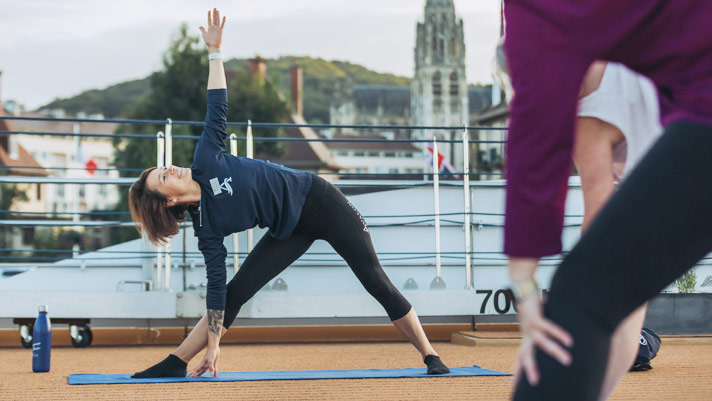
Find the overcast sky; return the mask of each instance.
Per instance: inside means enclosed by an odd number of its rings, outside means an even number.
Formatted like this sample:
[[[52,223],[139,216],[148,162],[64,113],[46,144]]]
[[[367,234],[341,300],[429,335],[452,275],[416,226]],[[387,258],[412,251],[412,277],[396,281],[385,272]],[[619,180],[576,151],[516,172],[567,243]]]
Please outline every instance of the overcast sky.
[[[73,96],[87,89],[100,88],[128,80],[142,78],[161,67],[161,55],[182,22],[186,22],[194,34],[199,34],[198,26],[206,24],[206,11],[215,5],[227,18],[222,49],[225,58],[261,56],[269,58],[285,55],[320,57],[329,60],[343,60],[360,64],[377,71],[412,77],[416,22],[423,18],[424,0],[153,0],[0,0],[0,69],[3,73],[0,95],[4,101],[14,99],[32,110],[56,98]],[[468,83],[491,83],[491,60],[499,29],[499,0],[455,0],[456,12],[464,21]]]

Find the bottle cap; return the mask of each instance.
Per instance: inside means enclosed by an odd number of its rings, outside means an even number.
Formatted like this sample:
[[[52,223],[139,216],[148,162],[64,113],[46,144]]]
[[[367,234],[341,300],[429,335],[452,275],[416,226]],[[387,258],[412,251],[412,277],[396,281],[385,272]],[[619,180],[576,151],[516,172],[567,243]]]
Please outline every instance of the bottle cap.
[[[40,305],[38,309],[39,309],[39,312],[48,312],[48,306],[46,305]]]

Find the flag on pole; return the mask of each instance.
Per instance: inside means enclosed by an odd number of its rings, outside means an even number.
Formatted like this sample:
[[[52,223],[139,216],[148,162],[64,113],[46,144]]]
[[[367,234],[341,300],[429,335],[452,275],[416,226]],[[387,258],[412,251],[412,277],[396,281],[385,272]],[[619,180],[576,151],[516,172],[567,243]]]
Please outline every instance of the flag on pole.
[[[442,153],[438,152],[437,155],[437,160],[438,172],[442,174],[451,174],[455,175],[456,170],[448,161]],[[429,166],[433,166],[433,145],[428,143],[426,158]]]
[[[85,156],[82,148],[81,139],[77,136],[77,147],[76,162],[83,166],[90,175],[94,175],[98,166],[95,160],[92,159]]]

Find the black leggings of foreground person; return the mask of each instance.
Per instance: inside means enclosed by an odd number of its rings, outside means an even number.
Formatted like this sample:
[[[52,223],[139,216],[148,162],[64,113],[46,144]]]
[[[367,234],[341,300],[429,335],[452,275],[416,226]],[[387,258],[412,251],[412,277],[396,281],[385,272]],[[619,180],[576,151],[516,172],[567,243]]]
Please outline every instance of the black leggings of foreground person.
[[[686,122],[676,122],[667,127],[666,131],[600,213],[580,241],[566,257],[554,276],[544,314],[574,336],[572,365],[566,367],[537,349],[536,362],[541,372],[541,381],[535,386],[530,385],[524,375],[520,378],[513,400],[571,400],[572,394],[577,394],[576,400],[596,400],[600,391],[608,355],[611,335],[622,319],[688,270],[712,250],[712,126]],[[633,255],[629,249],[637,249]]]

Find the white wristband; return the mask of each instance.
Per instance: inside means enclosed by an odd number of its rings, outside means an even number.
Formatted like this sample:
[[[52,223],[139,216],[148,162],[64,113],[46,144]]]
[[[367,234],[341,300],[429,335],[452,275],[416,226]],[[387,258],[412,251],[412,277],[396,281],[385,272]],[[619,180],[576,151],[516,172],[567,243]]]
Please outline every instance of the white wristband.
[[[223,58],[221,53],[212,53],[208,55],[208,59],[211,60],[217,59],[221,59]]]
[[[539,290],[538,285],[535,279],[532,277],[530,278],[514,282],[511,283],[509,287],[513,294],[516,302],[517,302],[532,295],[538,296]]]

